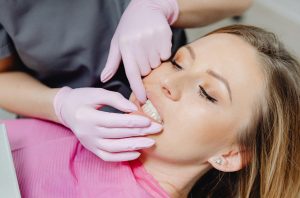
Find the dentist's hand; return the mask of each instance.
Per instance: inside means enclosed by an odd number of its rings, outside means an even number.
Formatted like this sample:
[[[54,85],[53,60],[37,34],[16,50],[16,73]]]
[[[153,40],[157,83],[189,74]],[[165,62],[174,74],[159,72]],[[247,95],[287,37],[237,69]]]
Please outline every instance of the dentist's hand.
[[[177,20],[179,11],[177,0],[132,0],[123,14],[111,42],[110,51],[106,65],[101,75],[101,81],[104,82],[109,81],[116,72],[122,58],[123,61],[127,77],[129,81],[131,88],[139,101],[144,102],[146,101],[146,96],[141,77],[150,73],[151,69],[155,68],[160,65],[161,60],[166,60],[171,56],[172,38],[172,32],[170,26],[173,23]]]
[[[137,150],[150,147],[155,143],[153,139],[137,136],[143,136],[147,134],[153,134],[161,131],[162,126],[156,123],[152,122],[147,118],[142,116],[104,112],[96,109],[104,105],[111,106],[124,112],[132,112],[137,110],[137,107],[119,93],[105,90],[100,88],[84,88],[72,89],[68,87],[64,87],[59,90],[54,99],[54,108],[57,116],[61,123],[72,130],[83,146],[101,158],[106,161],[123,161],[132,160],[138,158],[140,154]]]

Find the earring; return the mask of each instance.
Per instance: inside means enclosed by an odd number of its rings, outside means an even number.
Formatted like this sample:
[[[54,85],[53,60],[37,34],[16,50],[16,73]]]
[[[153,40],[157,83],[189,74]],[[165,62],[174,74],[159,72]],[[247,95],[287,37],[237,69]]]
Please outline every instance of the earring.
[[[214,160],[215,163],[219,165],[222,165],[223,161],[221,158],[218,158]]]

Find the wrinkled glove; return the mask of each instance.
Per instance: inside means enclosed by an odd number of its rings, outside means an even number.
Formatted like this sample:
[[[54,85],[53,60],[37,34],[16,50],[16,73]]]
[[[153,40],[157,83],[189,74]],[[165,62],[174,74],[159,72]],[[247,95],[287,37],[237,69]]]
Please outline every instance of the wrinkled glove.
[[[146,96],[144,86],[143,87],[141,76],[144,76],[150,73],[150,71],[160,65],[161,60],[166,60],[171,56],[172,38],[172,32],[170,26],[173,23],[177,20],[179,11],[177,0],[132,0],[123,14],[111,42],[110,51],[106,65],[101,75],[101,81],[104,82],[109,81],[116,72],[122,59],[124,64],[126,75],[129,81],[131,88],[139,101],[143,103],[146,101]]]
[[[71,129],[84,147],[106,161],[123,161],[132,160],[138,158],[140,154],[137,150],[150,147],[155,143],[153,139],[142,137],[136,137],[159,132],[163,127],[143,116],[105,112],[98,109],[105,105],[111,106],[124,112],[132,112],[137,110],[136,106],[117,92],[108,91],[100,88],[84,88],[72,89],[68,87],[63,87],[57,93],[54,100],[54,106],[55,112],[60,123]]]

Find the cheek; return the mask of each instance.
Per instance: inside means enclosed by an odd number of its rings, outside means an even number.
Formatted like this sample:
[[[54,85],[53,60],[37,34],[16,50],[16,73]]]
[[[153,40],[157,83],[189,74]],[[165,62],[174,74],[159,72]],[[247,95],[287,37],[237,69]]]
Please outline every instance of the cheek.
[[[166,63],[162,63],[160,66],[153,70],[151,72],[149,75],[143,78],[143,82],[145,85],[148,84],[157,84],[160,79],[163,78],[164,78],[164,76],[169,74],[170,72],[171,67],[169,62],[164,62]]]
[[[169,114],[165,121],[164,131],[160,134],[152,136],[156,141],[156,145],[155,149],[152,149],[157,155],[163,158],[178,162],[179,161],[185,162],[190,161],[201,161],[205,160],[228,144],[230,135],[230,128],[225,119],[218,119],[218,117],[222,118],[224,116],[216,116],[210,113],[206,109],[202,109],[201,111],[193,109],[177,108],[177,113]]]
[[[187,151],[192,150],[203,152],[209,154],[212,152],[214,152],[224,145],[226,137],[226,132],[228,131],[228,127],[224,120],[218,118],[222,118],[222,116],[218,116],[218,117],[204,109],[200,111],[191,110],[184,112],[182,118],[175,122],[174,121],[170,127],[171,131],[176,131],[177,137],[178,137],[176,141],[184,143]]]

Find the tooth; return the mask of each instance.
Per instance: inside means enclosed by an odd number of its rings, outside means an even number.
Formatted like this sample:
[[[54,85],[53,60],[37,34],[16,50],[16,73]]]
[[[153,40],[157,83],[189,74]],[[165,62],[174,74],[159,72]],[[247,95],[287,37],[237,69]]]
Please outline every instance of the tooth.
[[[162,123],[162,121],[160,117],[160,116],[157,111],[153,105],[150,100],[147,100],[145,104],[142,107],[142,108],[144,112],[155,120],[161,123]]]

